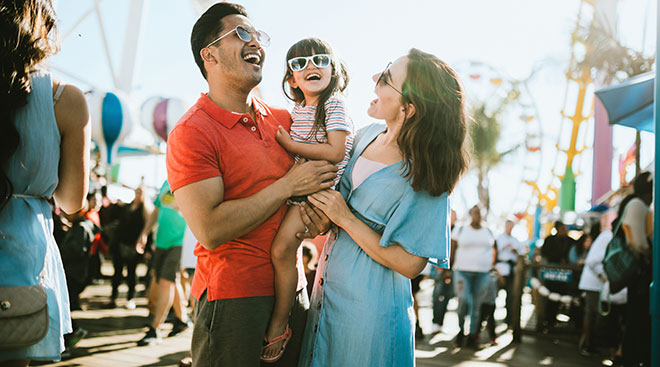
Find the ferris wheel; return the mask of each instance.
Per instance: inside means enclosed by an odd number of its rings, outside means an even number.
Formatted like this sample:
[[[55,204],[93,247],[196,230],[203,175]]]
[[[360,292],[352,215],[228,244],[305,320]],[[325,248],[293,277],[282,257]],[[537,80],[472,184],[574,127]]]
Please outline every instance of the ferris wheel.
[[[535,191],[526,183],[538,181],[542,171],[542,129],[538,111],[527,84],[531,77],[519,81],[507,76],[492,66],[480,61],[468,61],[457,64],[457,71],[463,83],[468,105],[468,110],[472,115],[477,110],[487,116],[497,115],[500,135],[496,145],[496,151],[502,154],[500,162],[489,171],[487,178],[490,182],[491,197],[503,216],[514,215],[521,220],[529,210],[535,198]]]

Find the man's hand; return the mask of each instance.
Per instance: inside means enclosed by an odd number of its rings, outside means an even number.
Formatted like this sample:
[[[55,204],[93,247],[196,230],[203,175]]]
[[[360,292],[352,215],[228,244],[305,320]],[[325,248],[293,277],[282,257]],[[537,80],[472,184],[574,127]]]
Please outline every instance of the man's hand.
[[[282,179],[286,181],[287,186],[291,191],[289,196],[298,196],[311,194],[321,190],[329,188],[333,186],[337,170],[337,166],[326,161],[301,161],[292,167]]]
[[[318,210],[308,203],[301,203],[299,210],[301,218],[306,228],[306,232],[296,234],[298,239],[314,238],[320,234],[328,231],[331,227],[332,223],[326,215],[322,211]]]

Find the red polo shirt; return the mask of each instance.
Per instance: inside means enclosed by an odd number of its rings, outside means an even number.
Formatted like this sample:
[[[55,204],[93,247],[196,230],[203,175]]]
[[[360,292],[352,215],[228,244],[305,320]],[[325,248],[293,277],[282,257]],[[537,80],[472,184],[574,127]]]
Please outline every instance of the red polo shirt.
[[[224,186],[224,200],[240,199],[253,195],[281,178],[293,164],[293,158],[275,140],[278,124],[289,130],[291,122],[290,115],[286,110],[272,108],[257,98],[252,98],[256,121],[248,113],[241,114],[228,111],[215,104],[205,93],[199,99],[178,122],[168,137],[166,162],[169,182],[172,192],[183,186],[209,178],[222,177]],[[272,296],[274,292],[274,279],[270,253],[271,245],[287,208],[284,204],[278,211],[252,232],[223,244],[211,251],[197,243],[194,252],[198,260],[192,287],[192,293],[198,300],[206,289],[208,300],[264,296]],[[298,268],[299,276],[298,290],[305,287],[305,275],[299,260]]]

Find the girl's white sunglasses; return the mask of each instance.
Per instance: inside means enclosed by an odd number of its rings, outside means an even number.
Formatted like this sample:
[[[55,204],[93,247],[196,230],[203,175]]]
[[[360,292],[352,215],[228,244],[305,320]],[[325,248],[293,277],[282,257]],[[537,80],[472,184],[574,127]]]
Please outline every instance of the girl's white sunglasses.
[[[312,56],[302,57],[295,57],[288,60],[287,62],[289,66],[292,71],[299,71],[304,70],[307,66],[310,60],[316,67],[320,68],[324,68],[329,66],[331,61],[331,56],[328,54],[317,54]]]

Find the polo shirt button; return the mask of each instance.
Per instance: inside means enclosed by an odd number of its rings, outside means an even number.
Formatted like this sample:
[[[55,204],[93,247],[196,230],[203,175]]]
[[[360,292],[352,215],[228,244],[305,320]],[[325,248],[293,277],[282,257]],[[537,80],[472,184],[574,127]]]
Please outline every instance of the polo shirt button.
[[[256,131],[256,127],[254,126],[252,126],[251,129],[251,131],[255,132]]]
[[[248,118],[246,117],[244,117],[243,120],[243,122],[248,122]]]
[[[323,285],[323,278],[320,278],[319,283],[321,285]]]
[[[329,255],[330,254],[326,254],[325,259],[326,263],[328,261]]]

